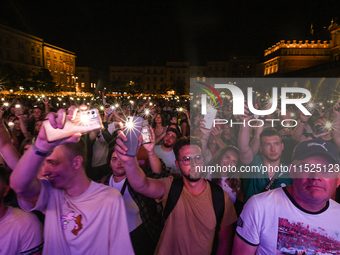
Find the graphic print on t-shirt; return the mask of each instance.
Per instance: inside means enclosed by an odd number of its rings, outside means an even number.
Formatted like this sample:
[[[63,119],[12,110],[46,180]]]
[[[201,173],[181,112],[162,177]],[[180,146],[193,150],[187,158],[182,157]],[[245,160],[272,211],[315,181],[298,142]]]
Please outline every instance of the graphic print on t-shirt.
[[[340,233],[338,230],[334,230],[326,229],[301,222],[297,222],[283,218],[279,218],[278,233],[277,246],[277,250],[276,254],[304,254],[308,255],[321,254],[340,254]]]
[[[75,235],[79,234],[78,233],[82,228],[82,222],[81,224],[82,216],[80,215],[79,214],[76,218],[74,211],[70,211],[66,216],[62,216],[61,222],[62,224],[62,228],[65,230],[70,221],[75,221],[74,226],[71,232]]]

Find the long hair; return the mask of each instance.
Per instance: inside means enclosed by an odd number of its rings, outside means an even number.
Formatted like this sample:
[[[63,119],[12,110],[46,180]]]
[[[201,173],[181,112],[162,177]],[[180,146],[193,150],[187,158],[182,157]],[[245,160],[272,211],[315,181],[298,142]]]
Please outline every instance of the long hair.
[[[219,165],[221,161],[221,160],[227,151],[231,150],[235,152],[239,155],[239,153],[238,148],[230,145],[227,146],[219,150],[217,154],[214,157],[209,163],[208,165],[213,166]],[[228,172],[227,174],[228,180],[227,178],[227,183],[232,190],[234,192],[235,192],[241,188],[241,180],[238,178],[233,177],[234,173],[230,172]],[[221,177],[217,178],[212,178],[212,181],[220,185],[221,185]],[[239,164],[239,162],[237,165],[237,169]]]
[[[161,113],[156,113],[154,118],[153,119],[152,124],[152,128],[155,128],[156,127],[156,123],[155,120],[157,115],[160,115],[162,120],[161,126],[162,125],[164,128],[166,125],[166,121],[164,117]]]

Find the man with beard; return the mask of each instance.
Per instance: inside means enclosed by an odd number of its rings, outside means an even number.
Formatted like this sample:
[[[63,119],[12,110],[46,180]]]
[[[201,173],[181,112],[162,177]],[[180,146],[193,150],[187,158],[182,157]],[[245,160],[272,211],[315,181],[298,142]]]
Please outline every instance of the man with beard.
[[[218,244],[217,254],[230,254],[233,231],[233,224],[236,220],[236,214],[230,198],[226,192],[222,191],[225,206],[222,208],[223,216],[221,220],[221,224],[217,226],[217,218],[214,212],[214,197],[211,188],[211,184],[202,177],[202,172],[196,171],[196,167],[204,166],[204,160],[202,156],[201,146],[201,142],[198,138],[182,137],[174,144],[174,151],[176,158],[175,162],[177,167],[181,171],[182,177],[183,188],[175,205],[165,221],[163,230],[156,248],[155,254],[210,254],[216,246],[213,246],[215,234],[215,228],[220,229],[217,236]],[[138,165],[136,157],[125,156],[127,149],[124,142],[128,141],[123,132],[119,132],[116,148],[117,157],[123,162],[129,182],[135,191],[162,202],[165,212],[167,209],[167,201],[173,197],[173,188],[172,184],[176,181],[171,177],[159,179],[148,179]]]
[[[162,159],[166,166],[167,170],[171,175],[175,176],[179,176],[180,172],[177,167],[175,163],[176,160],[175,155],[173,149],[174,145],[178,138],[179,134],[177,130],[173,128],[168,128],[164,138],[163,140],[163,144],[161,145],[156,145],[154,149],[154,151],[158,157]]]
[[[277,130],[271,127],[267,127],[261,132],[259,140],[255,135],[252,142],[252,148],[259,146],[260,152],[262,153],[262,157],[253,154],[253,151],[249,145],[249,127],[247,124],[240,127],[240,132],[238,138],[238,143],[240,155],[240,160],[242,164],[248,166],[248,169],[252,169],[254,171],[243,173],[243,189],[245,200],[246,201],[252,196],[259,193],[273,189],[290,185],[292,181],[288,172],[281,171],[283,169],[288,167],[281,162],[282,151],[284,147],[280,135]],[[240,117],[247,123],[253,116],[244,115]]]

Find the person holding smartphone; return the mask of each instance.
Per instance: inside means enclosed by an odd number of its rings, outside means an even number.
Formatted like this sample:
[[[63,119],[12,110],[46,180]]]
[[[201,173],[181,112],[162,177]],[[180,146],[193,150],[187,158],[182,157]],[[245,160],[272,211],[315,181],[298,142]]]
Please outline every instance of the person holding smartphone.
[[[43,126],[32,145],[19,161],[11,175],[10,184],[12,189],[17,193],[20,206],[26,211],[39,210],[45,214],[44,239],[43,254],[55,255],[68,254],[134,254],[129,236],[123,199],[117,190],[91,181],[85,174],[86,156],[86,147],[80,133],[74,133],[71,137],[48,143],[45,129]],[[73,121],[76,107],[71,105],[68,116],[63,108],[56,113],[51,113],[47,116],[49,123],[53,129],[63,129],[67,119]],[[44,179],[38,179],[37,175],[41,166]]]

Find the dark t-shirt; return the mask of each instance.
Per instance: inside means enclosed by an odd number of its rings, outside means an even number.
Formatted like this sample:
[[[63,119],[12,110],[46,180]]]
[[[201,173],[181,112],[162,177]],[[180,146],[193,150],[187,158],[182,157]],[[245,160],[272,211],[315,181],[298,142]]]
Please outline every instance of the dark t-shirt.
[[[252,162],[247,166],[251,167],[252,166],[256,167],[257,172],[245,173],[243,175],[244,179],[243,180],[243,190],[245,199],[245,203],[251,196],[263,192],[266,187],[270,181],[268,173],[266,171],[262,172],[264,164],[263,160],[258,155],[254,155]],[[289,171],[287,172],[276,172],[273,178],[279,177],[277,179],[269,189],[273,189],[281,187],[289,186],[292,182]],[[284,164],[281,164],[283,169],[285,166],[287,170],[288,166]]]

